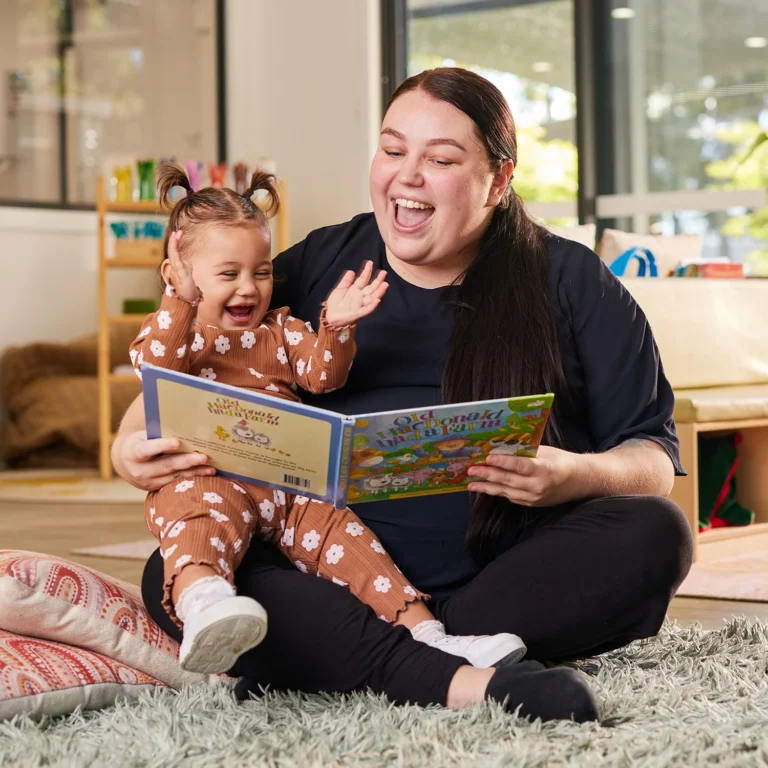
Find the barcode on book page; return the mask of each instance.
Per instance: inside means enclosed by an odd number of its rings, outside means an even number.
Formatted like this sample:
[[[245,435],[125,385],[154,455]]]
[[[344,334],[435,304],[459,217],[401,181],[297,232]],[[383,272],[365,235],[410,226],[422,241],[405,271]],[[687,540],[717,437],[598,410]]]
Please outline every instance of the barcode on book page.
[[[299,476],[287,474],[283,474],[283,482],[292,485],[297,486],[304,489],[310,489],[312,484],[311,479],[303,478]]]

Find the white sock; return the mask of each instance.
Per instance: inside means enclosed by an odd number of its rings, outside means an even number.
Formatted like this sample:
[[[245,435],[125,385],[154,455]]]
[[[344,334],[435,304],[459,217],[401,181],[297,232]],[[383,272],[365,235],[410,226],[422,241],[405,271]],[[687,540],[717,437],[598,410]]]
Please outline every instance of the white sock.
[[[420,642],[428,644],[433,641],[442,638],[446,636],[444,624],[437,620],[434,619],[421,622],[410,630],[414,639]]]
[[[183,590],[175,606],[176,615],[182,623],[186,623],[189,616],[193,613],[201,610],[211,604],[236,595],[236,591],[227,580],[219,576],[211,576],[199,579],[188,586]]]

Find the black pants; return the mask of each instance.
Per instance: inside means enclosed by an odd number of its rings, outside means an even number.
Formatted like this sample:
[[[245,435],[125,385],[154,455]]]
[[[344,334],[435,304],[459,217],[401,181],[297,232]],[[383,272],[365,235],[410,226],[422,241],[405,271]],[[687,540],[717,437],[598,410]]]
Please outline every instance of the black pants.
[[[521,636],[529,648],[528,658],[558,660],[594,655],[655,634],[661,626],[672,596],[691,567],[693,546],[691,531],[682,512],[670,500],[654,497],[615,497],[586,502],[566,510],[532,511],[531,519],[512,546],[448,599],[436,601],[429,606],[451,634],[484,634],[511,632]],[[274,548],[253,542],[235,577],[238,592],[258,600],[268,612],[269,630],[264,643],[241,657],[232,672],[277,690],[345,692],[369,689],[387,694],[392,701],[444,704],[451,678],[464,661],[414,641],[407,630],[384,623],[343,587],[300,572]],[[180,641],[180,633],[161,606],[163,575],[162,561],[157,550],[148,560],[141,589],[149,613],[166,632]]]

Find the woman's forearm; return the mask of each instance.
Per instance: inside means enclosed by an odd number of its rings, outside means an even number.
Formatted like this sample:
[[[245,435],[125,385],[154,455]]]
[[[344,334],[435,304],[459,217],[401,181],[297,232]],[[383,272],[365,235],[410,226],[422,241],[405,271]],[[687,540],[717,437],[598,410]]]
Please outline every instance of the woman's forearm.
[[[675,473],[671,459],[663,447],[654,441],[633,438],[604,453],[583,455],[587,466],[585,496],[591,498],[624,495],[645,495],[668,496],[672,489]]]

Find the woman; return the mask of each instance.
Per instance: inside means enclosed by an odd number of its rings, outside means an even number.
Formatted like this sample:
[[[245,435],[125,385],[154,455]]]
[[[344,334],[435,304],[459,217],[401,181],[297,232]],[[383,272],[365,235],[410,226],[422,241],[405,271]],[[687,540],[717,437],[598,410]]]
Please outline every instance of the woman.
[[[675,590],[691,566],[692,537],[682,512],[665,498],[681,469],[672,413],[674,400],[647,323],[637,305],[592,251],[549,234],[529,220],[511,184],[517,158],[514,122],[502,94],[484,78],[460,69],[435,69],[410,78],[398,89],[388,107],[369,179],[374,212],[317,232],[276,258],[275,269],[288,277],[273,299],[309,321],[318,318],[321,302],[345,269],[357,269],[367,259],[388,270],[390,288],[377,313],[358,324],[358,355],[343,390],[304,401],[338,412],[355,413],[555,391],[556,403],[545,442],[536,460],[499,455],[473,470],[472,492],[358,505],[356,511],[373,530],[408,578],[435,598],[430,606],[449,632],[459,634],[509,632],[523,637],[532,659],[564,659],[600,653],[657,633]],[[479,670],[414,641],[407,631],[384,624],[340,586],[301,574],[277,553],[253,544],[238,572],[237,589],[264,604],[271,627],[264,644],[242,657],[233,672],[258,685],[307,691],[347,691],[369,688],[397,700],[458,706],[485,698],[507,700],[507,708],[543,718],[596,719],[597,713],[586,683],[566,669],[547,669],[533,660],[499,670]],[[139,399],[127,412],[112,452],[117,472],[136,486],[152,491],[175,478],[212,473],[199,455],[161,455],[177,447],[171,440],[146,440]],[[157,552],[147,564],[142,591],[151,614],[171,635],[180,636],[161,608],[162,568]]]

